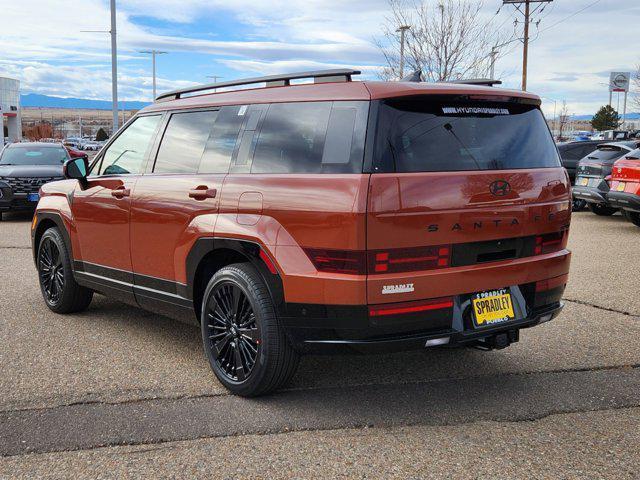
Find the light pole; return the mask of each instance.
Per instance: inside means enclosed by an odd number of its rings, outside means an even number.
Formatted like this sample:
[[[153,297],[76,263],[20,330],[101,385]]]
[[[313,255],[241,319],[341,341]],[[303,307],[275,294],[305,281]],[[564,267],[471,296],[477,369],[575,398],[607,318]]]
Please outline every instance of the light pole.
[[[217,75],[208,75],[207,78],[212,78],[214,79],[214,83],[218,83],[217,82],[219,78],[224,78],[224,77]],[[214,88],[214,92],[218,91],[217,90],[217,88]]]
[[[117,48],[116,13],[116,0],[110,0],[110,9],[111,27],[109,31],[99,30],[82,30],[83,33],[109,33],[111,37],[111,53],[112,75],[112,104],[113,126],[112,134],[117,131],[119,122],[118,102],[117,83]]]
[[[404,76],[404,58],[405,36],[405,32],[411,27],[408,25],[402,25],[395,31],[400,33],[400,51],[399,74],[400,81]]]
[[[498,53],[498,49],[497,46],[493,46],[491,51],[489,55],[490,55],[490,79],[494,80],[495,78],[495,68],[496,58]]]
[[[116,0],[110,0],[111,26],[110,32],[111,38],[111,52],[112,74],[112,100],[113,122],[113,132],[115,133],[118,128],[118,104],[117,81],[117,48],[116,17]]]
[[[152,79],[153,97],[153,101],[155,101],[157,95],[156,94],[156,55],[164,54],[168,53],[165,51],[161,51],[153,49],[149,50],[140,51],[140,53],[146,54],[150,54],[152,57]]]

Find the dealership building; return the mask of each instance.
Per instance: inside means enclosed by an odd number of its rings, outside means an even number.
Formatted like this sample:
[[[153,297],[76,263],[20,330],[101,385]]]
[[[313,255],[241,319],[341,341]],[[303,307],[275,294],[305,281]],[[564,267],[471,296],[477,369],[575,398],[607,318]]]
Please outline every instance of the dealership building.
[[[14,79],[4,77],[0,77],[0,113],[2,116],[2,130],[3,138],[12,141],[20,141],[22,137],[20,111],[20,89],[19,81]]]

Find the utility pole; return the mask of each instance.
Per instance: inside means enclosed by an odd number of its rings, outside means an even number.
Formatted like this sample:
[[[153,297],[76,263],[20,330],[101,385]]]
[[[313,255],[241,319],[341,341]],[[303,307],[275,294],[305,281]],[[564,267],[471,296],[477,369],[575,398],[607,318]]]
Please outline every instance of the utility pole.
[[[224,77],[217,75],[208,75],[207,78],[213,78],[215,84],[216,83],[217,83],[219,78],[224,78]],[[217,90],[217,88],[214,88],[214,92],[218,91]]]
[[[155,101],[157,95],[156,90],[156,55],[164,54],[168,53],[165,51],[161,51],[153,49],[154,50],[148,50],[140,51],[140,53],[146,54],[150,54],[152,57],[152,81],[153,97],[153,101]]]
[[[400,41],[400,51],[399,74],[399,81],[404,77],[404,58],[405,36],[405,32],[411,27],[408,25],[402,25],[395,31],[400,33],[401,40]]]
[[[529,32],[529,28],[531,21],[531,17],[542,5],[542,11],[545,7],[545,4],[552,2],[554,0],[503,0],[503,5],[509,4],[514,6],[524,17],[523,50],[522,84],[522,91],[526,90],[527,86],[528,62]],[[531,4],[540,4],[534,8],[533,13],[531,10]],[[520,9],[524,4],[524,11]]]
[[[118,129],[118,104],[117,81],[117,45],[116,34],[117,36],[116,27],[116,0],[110,0],[111,22],[111,27],[110,31],[111,39],[111,52],[112,74],[112,102],[113,124],[113,132],[115,133]]]
[[[491,51],[489,55],[490,55],[490,79],[495,79],[495,65],[498,52],[497,46],[493,46]]]

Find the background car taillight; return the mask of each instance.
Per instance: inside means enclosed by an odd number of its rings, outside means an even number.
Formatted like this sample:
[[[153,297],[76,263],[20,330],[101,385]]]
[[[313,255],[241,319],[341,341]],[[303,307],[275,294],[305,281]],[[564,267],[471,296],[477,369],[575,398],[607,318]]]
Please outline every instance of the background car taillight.
[[[540,235],[535,237],[535,241],[534,254],[537,255],[543,254],[550,253],[563,249],[565,236],[567,234],[567,230],[562,231],[548,234]]]
[[[349,274],[366,274],[366,255],[364,251],[323,249],[305,248],[305,252],[312,262],[318,271],[323,272]]]
[[[370,274],[381,273],[393,273],[424,270],[429,270],[443,268],[450,266],[451,247],[447,245],[435,246],[397,249],[370,251],[368,255]]]

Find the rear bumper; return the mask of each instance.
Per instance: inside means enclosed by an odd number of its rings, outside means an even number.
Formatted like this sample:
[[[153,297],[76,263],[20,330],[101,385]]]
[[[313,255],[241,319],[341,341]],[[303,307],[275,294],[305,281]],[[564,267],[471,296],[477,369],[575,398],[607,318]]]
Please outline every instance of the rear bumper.
[[[612,191],[607,196],[609,204],[614,207],[626,210],[640,211],[640,195],[638,195],[631,193]]]
[[[426,312],[406,318],[394,317],[381,324],[376,318],[370,317],[366,306],[345,307],[290,304],[286,308],[290,316],[280,317],[289,338],[298,350],[308,353],[337,352],[378,352],[412,350],[439,345],[448,346],[481,345],[497,335],[507,333],[512,342],[517,341],[519,330],[532,327],[551,320],[561,312],[563,305],[561,298],[564,291],[564,284],[547,292],[535,293],[535,284],[510,287],[517,316],[515,320],[491,326],[476,328],[471,320],[470,295],[457,295],[452,309],[435,312]],[[566,283],[566,275],[561,279]]]
[[[573,186],[573,197],[584,200],[590,203],[604,204],[608,204],[607,195],[609,190],[604,190],[596,187],[580,186]]]

